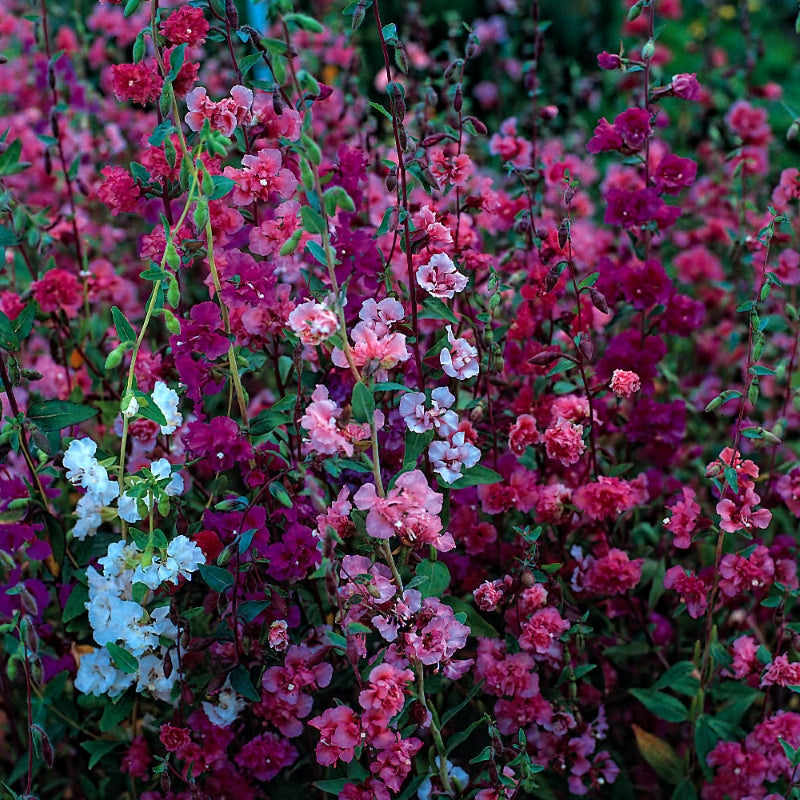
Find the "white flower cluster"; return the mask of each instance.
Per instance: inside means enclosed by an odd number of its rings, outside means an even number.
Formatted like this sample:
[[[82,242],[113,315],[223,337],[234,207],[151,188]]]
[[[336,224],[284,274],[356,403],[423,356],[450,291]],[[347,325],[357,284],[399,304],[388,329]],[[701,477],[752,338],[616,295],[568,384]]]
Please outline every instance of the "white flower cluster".
[[[177,659],[175,647],[165,647],[163,641],[177,642],[177,629],[169,619],[169,606],[160,606],[149,612],[141,603],[134,600],[134,585],[140,583],[151,589],[156,589],[164,582],[178,583],[178,576],[188,577],[206,560],[200,548],[184,536],[177,536],[164,548],[155,548],[152,555],[141,550],[135,543],[121,541],[110,544],[107,555],[98,560],[103,569],[102,575],[93,566],[87,569],[89,599],[86,605],[95,641],[101,647],[81,658],[75,685],[78,690],[89,694],[117,696],[136,682],[136,691],[144,691],[161,700],[168,701],[177,676]],[[108,645],[119,646],[137,660],[136,671],[125,671],[114,665]],[[165,675],[164,664],[166,658],[170,659],[171,670]]]
[[[139,499],[131,493],[131,487],[148,480],[153,489],[140,498],[144,509],[150,509],[154,495],[157,502],[161,493],[169,497],[179,496],[184,491],[184,480],[178,472],[173,474],[170,462],[164,458],[159,459],[144,470],[144,477],[134,478],[129,488],[120,496],[118,483],[110,481],[106,468],[99,463],[95,456],[97,444],[89,438],[73,440],[65,453],[63,462],[67,470],[66,476],[73,484],[81,486],[87,490],[77,503],[76,510],[77,521],[72,533],[75,539],[83,540],[88,536],[94,536],[102,522],[104,509],[113,514],[114,510],[107,507],[119,496],[117,513],[121,518],[129,523],[135,523],[142,518]]]
[[[88,438],[72,440],[64,456],[63,463],[67,471],[66,476],[73,484],[81,486],[87,490],[86,494],[79,499],[76,510],[77,522],[73,531],[73,536],[81,540],[94,535],[102,522],[101,511],[119,495],[119,485],[110,480],[106,468],[99,463],[95,456],[97,446],[95,442]]]

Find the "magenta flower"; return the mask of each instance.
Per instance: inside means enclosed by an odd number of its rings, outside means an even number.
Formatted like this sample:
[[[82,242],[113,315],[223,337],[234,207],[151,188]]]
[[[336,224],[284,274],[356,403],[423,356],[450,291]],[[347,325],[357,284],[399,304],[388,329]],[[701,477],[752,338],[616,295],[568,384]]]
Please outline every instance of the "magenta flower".
[[[320,730],[320,740],[316,747],[316,753],[317,763],[323,766],[333,766],[341,760],[348,764],[354,757],[356,747],[363,742],[358,718],[350,707],[342,705],[334,708],[326,709],[323,714],[311,719],[308,724]]]

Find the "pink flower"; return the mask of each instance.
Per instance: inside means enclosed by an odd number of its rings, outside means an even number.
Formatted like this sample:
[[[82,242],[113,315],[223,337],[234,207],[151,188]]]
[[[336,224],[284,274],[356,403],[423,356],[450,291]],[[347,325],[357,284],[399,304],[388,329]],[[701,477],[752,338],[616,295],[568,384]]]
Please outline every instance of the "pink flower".
[[[417,617],[415,630],[404,634],[405,653],[425,665],[430,666],[451,661],[453,655],[465,645],[470,628],[456,620],[453,610],[432,597],[424,600],[423,607]]]
[[[416,273],[416,277],[420,286],[432,296],[441,299],[452,299],[455,293],[461,292],[466,288],[468,281],[466,277],[457,271],[454,262],[444,253],[438,253],[433,255],[428,263],[419,267]]]
[[[401,398],[399,406],[399,410],[409,430],[416,433],[423,433],[434,428],[442,436],[448,436],[456,431],[458,424],[458,415],[450,409],[456,399],[446,387],[438,387],[431,392],[431,409],[425,407],[426,398],[422,392],[405,392]]]
[[[569,466],[576,463],[585,450],[585,444],[583,440],[583,426],[571,423],[563,417],[559,417],[557,421],[546,430],[543,436],[548,457],[559,460],[563,466]]]
[[[725,555],[721,560],[719,570],[720,576],[719,587],[721,592],[732,599],[745,592],[764,591],[773,583],[775,572],[775,564],[766,547],[758,544],[747,557],[733,553]]]
[[[243,169],[239,170],[229,167],[225,168],[224,175],[233,179],[236,183],[231,195],[232,202],[237,205],[248,205],[255,201],[267,202],[273,192],[284,198],[292,196],[298,185],[297,179],[290,170],[282,166],[282,157],[279,149],[263,148],[254,155],[245,155],[242,159]]]
[[[619,397],[630,397],[641,389],[641,382],[637,373],[630,371],[617,369],[613,371],[610,387],[613,392]]]
[[[613,518],[618,516],[642,502],[647,498],[644,482],[644,475],[630,482],[623,479],[614,477],[600,476],[597,481],[580,486],[574,491],[572,500],[576,507],[590,518],[595,520]]]
[[[329,708],[321,715],[309,720],[308,724],[320,730],[320,740],[316,748],[316,756],[318,764],[322,766],[333,766],[340,760],[349,763],[354,757],[356,747],[362,743],[362,738],[358,718],[352,709],[344,705],[333,708]]]
[[[664,525],[674,536],[673,545],[678,548],[685,549],[691,547],[691,537],[695,529],[701,510],[700,506],[695,501],[696,492],[685,486],[682,490],[683,499],[666,508],[672,512],[672,517],[665,521]]]
[[[476,605],[483,611],[488,612],[494,611],[503,598],[502,583],[498,581],[484,581],[481,585],[476,588],[473,593]]]
[[[266,732],[247,742],[234,759],[235,763],[243,769],[247,770],[257,779],[261,781],[269,781],[276,777],[282,769],[292,765],[298,758],[298,751],[285,739],[271,732]]]
[[[388,720],[401,711],[405,703],[406,687],[414,678],[413,672],[408,669],[401,669],[389,663],[383,663],[373,668],[369,675],[369,683],[366,689],[362,690],[359,695],[359,704],[364,711],[380,712]]]
[[[122,101],[129,100],[143,106],[158,99],[161,95],[163,80],[159,74],[154,63],[141,62],[137,64],[128,63],[112,65],[112,84],[114,93],[118,100]]]
[[[561,652],[560,636],[570,627],[569,621],[562,618],[555,608],[548,606],[537,611],[521,625],[522,631],[519,638],[520,646],[524,649],[533,651],[537,655],[551,661],[559,661]]]
[[[126,170],[118,167],[106,166],[101,170],[106,179],[97,190],[97,196],[111,211],[112,215],[116,216],[122,212],[132,212],[136,210],[140,193],[140,188],[130,173]]]
[[[160,31],[167,40],[176,45],[185,43],[190,46],[196,46],[203,43],[210,27],[201,8],[184,5],[175,10],[161,23]]]
[[[374,484],[366,484],[359,488],[353,498],[357,508],[368,511],[366,522],[367,533],[375,538],[388,539],[397,534],[409,544],[430,544],[442,551],[453,549],[455,543],[450,533],[441,534],[442,524],[438,516],[442,508],[443,496],[431,490],[423,473],[418,469],[400,475],[384,498],[378,497]]]
[[[199,131],[207,119],[212,130],[216,130],[227,136],[231,136],[237,126],[246,126],[252,122],[252,112],[253,92],[245,87],[237,85],[231,88],[230,97],[217,102],[209,101],[205,87],[198,87],[189,92],[186,96],[186,101],[189,112],[184,120],[192,131]],[[252,156],[244,156],[242,162],[247,165],[250,158],[255,164],[256,157]]]
[[[448,483],[453,483],[461,477],[462,467],[470,468],[476,465],[480,459],[481,453],[479,449],[466,440],[464,431],[458,431],[450,435],[447,441],[433,441],[428,448],[428,454],[433,467],[433,471]]]
[[[518,457],[523,455],[528,445],[537,444],[540,440],[540,436],[535,418],[528,414],[521,414],[511,428],[509,432],[509,449]]]
[[[640,582],[642,571],[643,559],[637,559],[631,560],[626,552],[617,548],[611,548],[606,556],[596,559],[590,559],[587,569],[583,577],[583,590],[594,595],[621,595],[634,588]]]
[[[673,589],[679,593],[681,601],[685,603],[690,616],[695,619],[702,617],[706,612],[709,587],[701,578],[692,572],[687,572],[680,566],[675,566],[667,570],[664,579],[664,586],[668,589]]]
[[[745,490],[744,495],[737,498],[736,502],[729,499],[723,499],[716,505],[716,512],[721,515],[720,528],[727,532],[735,532],[742,529],[747,530],[754,528],[765,529],[770,523],[772,516],[771,512],[764,508],[754,512],[752,508],[760,502],[760,497],[748,486]]]
[[[321,453],[330,455],[341,453],[350,457],[354,452],[352,441],[369,438],[370,432],[368,423],[362,426],[355,425],[351,428],[344,429],[337,423],[343,411],[329,398],[328,389],[320,383],[313,392],[312,399],[300,421],[301,426],[309,433],[308,449]]]
[[[787,655],[783,654],[777,656],[774,660],[767,668],[762,677],[760,685],[762,688],[769,685],[777,685],[782,687],[791,686],[800,686],[800,662],[790,663]]]
[[[619,55],[611,54],[606,51],[604,51],[597,56],[598,65],[601,69],[608,70],[615,70],[621,68],[621,59]]]
[[[319,344],[327,339],[335,333],[338,327],[337,315],[324,304],[313,301],[307,301],[297,306],[288,317],[289,327],[296,333],[304,344],[313,345]]]
[[[761,668],[761,664],[757,657],[758,645],[755,639],[750,636],[740,636],[733,642],[732,649],[733,663],[732,665],[734,677],[740,680],[747,677]]]
[[[378,775],[392,791],[399,792],[402,784],[412,767],[412,758],[422,746],[422,741],[414,737],[402,739],[397,735],[396,739],[390,746],[379,751],[375,760],[370,765],[370,771]]]
[[[701,89],[700,85],[696,77],[696,73],[682,73],[673,76],[672,81],[672,91],[675,97],[692,101],[696,101],[700,99]]]
[[[451,349],[443,348],[440,353],[440,363],[445,373],[450,377],[460,380],[467,380],[478,375],[479,371],[478,350],[464,338],[456,339],[449,324],[446,328],[448,341]]]
[[[79,279],[72,273],[60,268],[55,268],[48,271],[38,280],[31,284],[33,295],[43,312],[50,314],[62,309],[70,319],[75,317],[83,302],[83,290]]]
[[[458,187],[464,187],[473,172],[473,165],[470,156],[464,153],[448,157],[440,147],[430,151],[431,172],[444,184],[448,184]]]
[[[440,251],[451,245],[453,241],[451,232],[447,227],[437,220],[435,212],[426,204],[420,208],[419,215],[419,228],[427,234],[426,244],[429,248]]]
[[[517,121],[515,117],[511,117],[501,124],[499,133],[492,136],[489,143],[489,152],[498,155],[505,161],[509,161],[515,166],[522,168],[529,167],[533,146],[527,138],[518,135],[517,128]]]
[[[654,172],[655,187],[657,191],[672,195],[677,195],[683,190],[690,187],[695,181],[697,173],[697,163],[691,159],[680,157],[668,152],[660,161]]]

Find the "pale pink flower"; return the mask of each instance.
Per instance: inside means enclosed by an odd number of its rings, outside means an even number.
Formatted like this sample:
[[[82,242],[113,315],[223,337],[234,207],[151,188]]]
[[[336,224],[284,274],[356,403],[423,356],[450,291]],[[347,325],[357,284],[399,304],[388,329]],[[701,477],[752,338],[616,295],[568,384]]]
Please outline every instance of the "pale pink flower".
[[[460,430],[451,435],[447,441],[435,441],[430,444],[428,454],[432,464],[434,472],[449,483],[453,483],[461,477],[463,467],[469,468],[476,465],[480,459],[481,454],[480,450],[465,439],[465,433]]]
[[[583,426],[571,423],[561,416],[556,423],[547,428],[543,436],[548,457],[559,460],[563,466],[569,466],[577,462],[585,450],[585,444],[583,440]]]
[[[290,314],[288,318],[289,327],[296,333],[304,344],[311,345],[317,345],[326,340],[336,332],[338,325],[338,320],[336,314],[324,304],[311,300],[298,305]]]
[[[418,229],[426,231],[428,236],[427,245],[430,249],[440,251],[451,245],[453,241],[451,232],[446,226],[436,220],[436,213],[426,204],[420,208]]]
[[[342,705],[332,708],[326,709],[323,714],[310,720],[308,724],[320,730],[320,741],[316,748],[316,761],[323,766],[333,766],[340,760],[349,763],[354,757],[356,748],[362,741],[358,718],[350,707]]]
[[[349,457],[353,455],[354,450],[352,442],[370,438],[370,428],[368,424],[359,425],[353,422],[343,427],[338,424],[342,411],[329,397],[328,390],[324,385],[318,385],[312,395],[312,400],[300,421],[301,426],[308,431],[310,439],[305,445],[306,449],[329,455],[343,453]],[[383,415],[376,410],[376,424],[383,426]]]
[[[186,100],[189,111],[185,119],[189,128],[194,131],[199,131],[207,119],[212,130],[216,130],[227,136],[231,136],[237,126],[249,125],[252,121],[252,115],[251,111],[253,98],[252,91],[243,86],[237,85],[231,89],[231,97],[215,102],[208,99],[207,92],[204,87],[198,87],[187,93]]]
[[[528,445],[537,444],[540,440],[540,436],[535,418],[528,414],[521,414],[511,428],[509,432],[509,447],[512,453],[519,457],[524,453]]]
[[[790,663],[787,655],[783,654],[777,656],[774,660],[767,668],[762,678],[760,685],[762,688],[769,685],[777,685],[782,687],[791,686],[800,686],[800,662]]]
[[[619,397],[630,397],[641,389],[641,382],[637,373],[630,371],[617,369],[613,372],[610,384],[611,391]]]
[[[455,396],[445,387],[438,387],[431,393],[431,406],[428,410],[425,405],[426,399],[424,394],[420,392],[407,392],[402,396],[399,406],[399,410],[409,430],[416,433],[423,433],[435,428],[440,436],[448,436],[456,431],[458,424],[458,415],[453,411],[449,410],[455,401]]]
[[[471,158],[465,153],[449,156],[439,147],[430,152],[431,171],[442,183],[460,187],[464,187],[474,170]]]
[[[467,380],[479,374],[478,350],[465,339],[461,338],[456,339],[449,324],[446,328],[448,341],[451,349],[443,348],[440,353],[440,363],[444,372],[450,377],[460,380]]]
[[[444,253],[435,253],[427,264],[422,265],[417,269],[416,276],[419,285],[432,296],[441,299],[452,299],[455,293],[461,292],[466,288],[468,281],[467,277],[458,272],[453,261]]]

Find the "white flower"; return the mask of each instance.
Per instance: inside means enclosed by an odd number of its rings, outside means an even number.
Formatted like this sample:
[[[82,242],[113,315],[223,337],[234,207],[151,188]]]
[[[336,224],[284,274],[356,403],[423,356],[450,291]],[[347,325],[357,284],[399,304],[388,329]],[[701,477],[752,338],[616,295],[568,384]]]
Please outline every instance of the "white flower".
[[[167,387],[163,381],[157,381],[155,385],[151,396],[154,402],[161,411],[167,421],[167,425],[161,425],[161,434],[172,434],[183,421],[179,411],[178,412],[179,396],[175,391]]]
[[[219,693],[217,704],[213,704],[207,701],[203,701],[202,705],[207,717],[212,724],[219,727],[228,727],[234,722],[245,705],[245,702],[237,696],[236,692],[232,688],[230,684],[230,678],[228,678]]]
[[[112,484],[105,468],[101,466],[94,456],[97,446],[95,442],[89,438],[76,439],[71,442],[64,456],[63,463],[67,470],[66,476],[73,484],[80,485],[90,491],[94,492],[105,499],[104,505],[117,496],[118,488],[111,488],[117,485]]]
[[[142,519],[142,517],[138,510],[138,499],[123,493],[118,500],[118,513],[120,518],[129,523],[132,524]]]
[[[123,398],[121,405],[121,412],[124,417],[129,419],[133,417],[137,414],[140,407],[136,397],[132,395],[128,395]]]
[[[170,542],[167,549],[167,564],[174,563],[176,574],[189,578],[191,573],[197,570],[200,564],[205,564],[205,556],[201,548],[185,536],[179,535]],[[177,584],[177,576],[172,582]]]
[[[139,667],[138,680],[136,688],[137,692],[147,691],[151,696],[168,703],[171,698],[171,691],[176,682],[179,673],[176,654],[173,649],[165,657],[170,659],[173,667],[169,678],[165,677],[164,670],[164,660],[160,655],[148,654],[139,659]]]
[[[433,390],[430,410],[425,408],[425,395],[420,392],[407,392],[402,397],[399,406],[399,410],[409,430],[416,433],[421,433],[436,428],[440,435],[447,436],[458,428],[458,415],[453,411],[447,409],[455,402],[455,398],[446,387],[440,387]]]
[[[150,469],[154,477],[158,480],[162,480],[172,475],[171,481],[167,485],[165,489],[166,494],[170,496],[179,496],[184,491],[184,481],[182,476],[177,472],[172,474],[172,465],[165,457],[151,463]]]
[[[84,693],[98,695],[107,694],[112,697],[122,694],[134,681],[134,676],[120,671],[113,665],[110,655],[104,647],[81,656],[75,683],[75,688]]]

